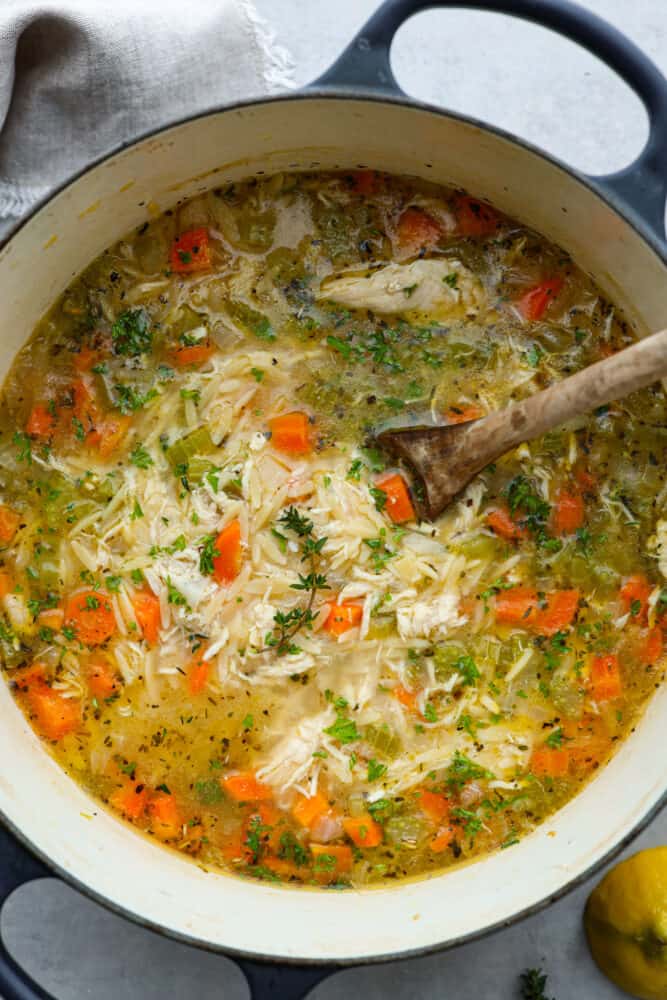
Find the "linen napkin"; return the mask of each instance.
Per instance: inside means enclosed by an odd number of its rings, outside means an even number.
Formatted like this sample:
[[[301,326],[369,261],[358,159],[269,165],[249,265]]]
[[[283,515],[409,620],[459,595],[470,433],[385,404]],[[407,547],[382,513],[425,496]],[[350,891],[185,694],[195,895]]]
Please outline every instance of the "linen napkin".
[[[169,0],[1,0],[0,5],[0,237],[45,194],[97,156],[152,129],[217,105],[290,87],[292,66],[288,53],[278,46],[249,0],[216,0],[199,3]]]

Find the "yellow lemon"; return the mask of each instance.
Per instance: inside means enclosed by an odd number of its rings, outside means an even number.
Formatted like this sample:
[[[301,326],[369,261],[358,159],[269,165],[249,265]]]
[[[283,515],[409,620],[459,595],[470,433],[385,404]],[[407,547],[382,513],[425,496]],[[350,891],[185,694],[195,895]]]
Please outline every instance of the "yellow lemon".
[[[640,852],[611,869],[590,895],[584,912],[584,923],[589,946],[594,959],[602,971],[623,990],[643,1000],[667,1000],[667,847],[658,847]]]

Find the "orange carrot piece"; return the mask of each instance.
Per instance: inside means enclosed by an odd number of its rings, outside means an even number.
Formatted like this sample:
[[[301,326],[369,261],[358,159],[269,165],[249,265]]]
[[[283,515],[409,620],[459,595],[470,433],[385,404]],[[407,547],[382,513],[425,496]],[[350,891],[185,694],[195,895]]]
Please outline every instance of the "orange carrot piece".
[[[398,220],[396,230],[398,244],[403,251],[413,254],[424,248],[429,249],[438,244],[442,234],[442,229],[437,220],[423,210],[411,206],[403,212]]]
[[[95,432],[100,419],[100,411],[91,385],[86,378],[76,379],[72,386],[73,417],[80,422],[86,436]],[[99,437],[91,442],[98,443]]]
[[[148,804],[148,789],[143,785],[133,781],[129,781],[110,796],[109,802],[111,806],[130,820],[137,820],[145,811]]]
[[[38,403],[33,406],[26,424],[25,430],[27,434],[33,437],[48,437],[54,433],[57,423],[55,414],[51,412],[46,404]]]
[[[137,621],[147,642],[151,645],[155,645],[158,640],[161,623],[160,601],[147,587],[133,594],[131,601]]]
[[[309,422],[307,414],[302,411],[295,411],[273,418],[269,423],[271,434],[271,445],[277,450],[287,454],[296,455],[302,455],[310,452],[312,448],[309,430]]]
[[[267,801],[273,799],[273,793],[271,787],[257,780],[252,772],[245,771],[226,776],[222,781],[223,788],[232,799],[239,802],[252,802]]]
[[[343,819],[342,824],[345,832],[356,846],[372,848],[378,846],[383,840],[383,831],[381,826],[372,818],[370,814],[364,814],[359,816],[349,817]]]
[[[536,285],[523,295],[515,304],[517,309],[523,318],[528,321],[537,321],[541,319],[549,306],[562,290],[564,283],[563,279],[558,276],[554,276]]]
[[[97,658],[90,662],[88,666],[88,686],[91,696],[99,700],[104,700],[112,696],[118,689],[119,685],[115,670],[108,661]]]
[[[429,849],[435,853],[443,853],[451,844],[455,836],[455,832],[452,826],[447,826],[440,830],[431,840],[429,844]]]
[[[363,607],[353,601],[344,601],[341,603],[336,602],[328,603],[329,613],[324,625],[324,629],[332,636],[337,637],[341,635],[360,624],[363,613]]]
[[[202,227],[182,233],[175,239],[171,249],[170,260],[172,270],[178,273],[191,273],[207,269],[211,266],[208,229]]]
[[[459,233],[464,236],[482,236],[489,235],[497,230],[500,224],[500,217],[491,206],[467,195],[457,194],[454,200],[454,208],[457,220],[457,228]]]
[[[652,588],[645,576],[637,574],[627,578],[620,591],[620,596],[626,612],[631,612],[635,620],[645,622],[648,615],[648,601]]]
[[[443,820],[449,816],[450,808],[449,801],[446,796],[423,789],[418,794],[418,806],[425,815],[435,823],[441,824]]]
[[[240,521],[236,519],[228,524],[219,534],[215,542],[214,548],[217,553],[213,559],[213,576],[218,583],[230,584],[240,573],[242,558]]]
[[[622,683],[618,658],[615,654],[593,656],[590,666],[589,684],[592,696],[595,701],[603,702],[615,699],[622,694]]]
[[[84,373],[89,371],[103,360],[104,356],[104,352],[85,345],[83,345],[78,353],[74,354],[73,361],[73,365],[76,371],[80,373]]]
[[[123,415],[105,417],[99,422],[97,430],[89,434],[88,443],[97,445],[98,454],[103,458],[108,458],[115,452],[124,439],[131,424],[131,417]]]
[[[203,659],[204,649],[198,651],[197,655],[191,660],[187,673],[187,685],[189,693],[193,695],[199,694],[204,690],[208,683],[210,671],[210,662]]]
[[[656,626],[649,630],[642,652],[641,657],[642,663],[646,665],[654,664],[660,659],[663,649],[663,634],[661,626]]]
[[[570,762],[570,751],[566,748],[539,747],[534,750],[531,756],[530,767],[531,772],[537,776],[560,777],[567,775]]]
[[[394,698],[409,711],[417,713],[418,712],[417,703],[417,693],[408,690],[400,684],[392,688],[391,694]]]
[[[47,628],[57,632],[61,629],[64,622],[64,609],[57,607],[43,610],[37,615],[37,623],[40,628]]]
[[[0,544],[9,544],[13,539],[20,523],[20,515],[10,507],[6,505],[0,504]]]
[[[184,345],[176,348],[173,353],[174,360],[177,366],[182,367],[203,364],[215,353],[216,345],[206,339],[201,342],[190,346]]]
[[[25,696],[37,728],[43,736],[51,740],[58,740],[79,726],[81,719],[80,702],[75,699],[65,698],[47,684],[44,664],[36,662],[30,666],[15,674],[14,679],[18,688]]]
[[[466,404],[460,407],[450,407],[446,412],[447,420],[449,424],[459,424],[475,420],[484,416],[484,410],[480,407],[474,404]]]
[[[555,534],[561,536],[575,533],[582,525],[584,520],[584,504],[582,495],[570,489],[564,489],[559,491],[556,497],[553,513],[553,529]]]
[[[497,622],[502,623],[522,625],[527,628],[534,619],[536,614],[538,602],[537,592],[533,589],[521,586],[516,586],[497,595],[495,603],[495,616]]]
[[[597,488],[597,479],[582,465],[578,463],[574,470],[574,477],[577,483],[584,492],[589,493]]]
[[[274,855],[267,855],[262,858],[262,866],[268,869],[281,880],[288,881],[293,878],[301,880],[307,869],[301,868],[291,861],[285,858],[281,858]],[[251,855],[246,848],[246,860],[250,859]]]
[[[93,646],[105,643],[116,631],[116,619],[110,601],[109,594],[91,589],[77,592],[68,599],[64,612],[66,624],[74,629],[76,638],[85,645]]]
[[[346,873],[352,870],[353,857],[351,848],[345,845],[310,843],[310,850],[314,860],[314,868],[318,872],[318,859],[323,859],[327,865],[321,864],[319,871],[323,873]],[[334,865],[331,865],[330,859],[334,859]]]
[[[383,492],[387,498],[385,508],[387,514],[394,523],[399,524],[415,519],[415,512],[405,480],[400,474],[396,473],[383,478],[375,483],[376,488]]]
[[[299,824],[304,827],[309,828],[322,816],[327,814],[330,810],[330,804],[324,795],[318,792],[313,795],[308,797],[300,795],[298,799],[292,808],[292,814]]]
[[[375,170],[358,170],[351,173],[352,188],[355,193],[360,195],[367,196],[374,194],[377,190],[379,178]]]
[[[504,539],[510,541],[517,541],[527,537],[528,533],[522,526],[514,521],[511,516],[508,508],[504,507],[492,509],[487,515],[486,520],[487,525],[493,530],[495,534]]]
[[[149,796],[148,805],[148,813],[151,818],[151,827],[153,831],[160,839],[167,840],[174,839],[180,835],[183,825],[183,820],[175,796],[171,793],[159,790]]]
[[[577,612],[580,597],[578,589],[571,589],[552,592],[546,596],[546,607],[538,608],[534,621],[534,627],[540,635],[551,636],[569,626],[572,622]]]
[[[0,599],[4,598],[7,594],[11,592],[13,585],[13,581],[9,572],[5,570],[0,570]]]

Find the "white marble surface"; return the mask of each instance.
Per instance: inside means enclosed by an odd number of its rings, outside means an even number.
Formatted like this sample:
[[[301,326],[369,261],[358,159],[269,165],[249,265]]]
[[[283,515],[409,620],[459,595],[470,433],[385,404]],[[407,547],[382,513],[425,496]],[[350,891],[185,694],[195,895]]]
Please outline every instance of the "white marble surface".
[[[632,161],[646,134],[646,119],[640,103],[615,76],[574,46],[535,26],[469,11],[430,11],[419,16],[401,30],[393,51],[395,73],[408,93],[509,128],[584,170],[603,173]],[[117,918],[56,881],[28,885],[14,896],[3,912],[3,934],[15,954],[59,1000],[153,1000],[169,998],[207,1000],[240,1000],[248,995],[241,975],[227,960],[168,941]],[[362,996],[367,1000],[512,1000],[517,997],[517,974],[527,966],[542,965],[549,974],[549,995],[561,1000],[619,1000],[624,996],[600,975],[589,958],[581,931],[581,910],[590,886],[584,886],[542,913],[492,937],[448,953],[377,967],[344,971],[317,987],[312,996],[318,1000],[346,1000]],[[374,0],[258,0],[256,4],[295,58],[297,84],[305,84],[325,69],[377,5]],[[667,0],[585,0],[588,7],[617,25],[667,70]],[[667,842],[667,815],[660,816],[629,850]]]

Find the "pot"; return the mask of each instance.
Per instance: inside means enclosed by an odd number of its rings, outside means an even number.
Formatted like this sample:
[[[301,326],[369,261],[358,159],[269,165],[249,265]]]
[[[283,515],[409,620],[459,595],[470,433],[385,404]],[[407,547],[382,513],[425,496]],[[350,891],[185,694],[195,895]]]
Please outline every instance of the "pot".
[[[437,7],[466,6],[513,14],[555,29],[599,55],[637,91],[652,117],[649,141],[637,162],[609,178],[587,178],[517,139],[472,120],[406,99],[393,79],[388,50],[396,30],[411,14],[436,4],[420,0],[386,0],[328,73],[303,92],[216,109],[158,131],[110,154],[59,189],[17,228],[0,253],[0,300],[3,304],[1,376],[41,315],[75,275],[110,244],[141,223],[156,204],[160,211],[205,189],[261,172],[369,166],[464,188],[548,236],[570,253],[642,331],[664,327],[667,310],[667,257],[663,222],[667,182],[667,82],[638,49],[604,21],[564,0],[442,0]],[[667,770],[655,748],[662,745],[667,689],[657,690],[640,724],[606,768],[573,800],[518,845],[440,876],[362,892],[336,893],[259,884],[204,871],[175,853],[156,846],[102,809],[50,759],[4,685],[0,685],[0,773],[1,899],[22,882],[53,872],[98,901],[144,925],[194,945],[236,956],[257,996],[299,997],[337,965],[373,962],[449,947],[529,914],[575,885],[626,844],[662,805],[667,789]],[[0,954],[0,992],[9,1000],[47,997],[4,952]],[[259,962],[283,963],[282,970]]]

